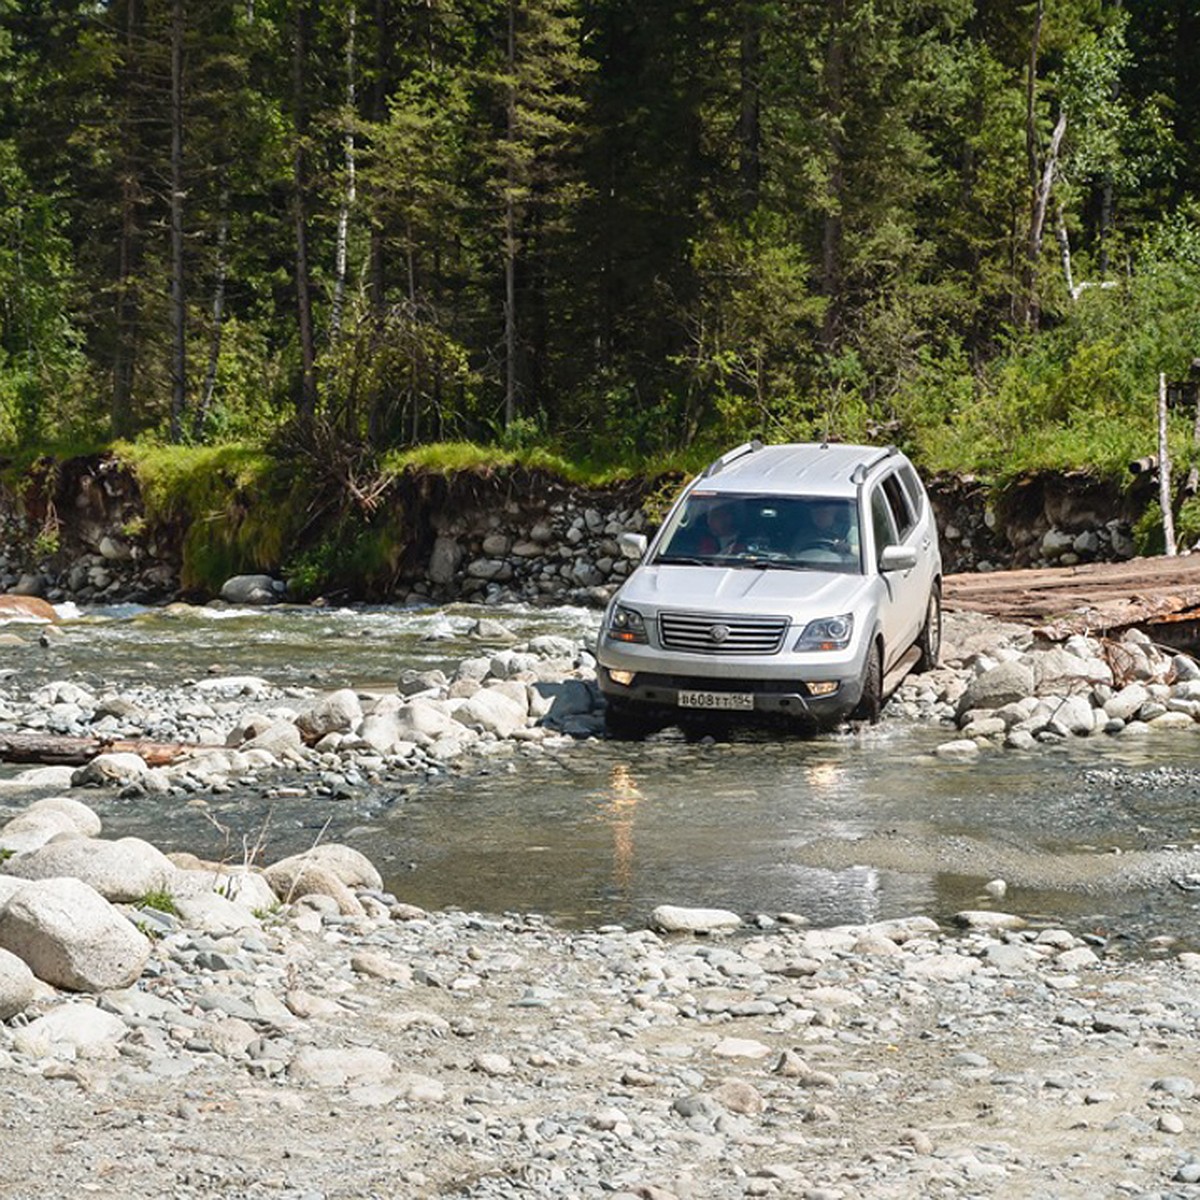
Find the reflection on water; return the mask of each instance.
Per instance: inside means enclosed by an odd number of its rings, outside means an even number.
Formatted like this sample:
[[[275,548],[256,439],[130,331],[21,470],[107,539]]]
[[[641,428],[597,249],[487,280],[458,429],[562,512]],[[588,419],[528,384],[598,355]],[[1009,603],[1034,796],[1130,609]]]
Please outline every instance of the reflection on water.
[[[611,767],[607,790],[592,795],[598,802],[598,818],[608,826],[612,835],[612,892],[628,902],[633,878],[634,854],[634,828],[638,805],[644,798],[627,763],[617,762]]]
[[[1128,740],[1100,738],[1024,754],[988,753],[971,765],[935,761],[929,752],[949,731],[887,721],[873,729],[806,740],[750,730],[718,744],[690,743],[670,733],[640,744],[592,740],[549,751],[512,746],[477,773],[447,772],[441,779],[394,779],[337,803],[304,788],[259,785],[219,795],[128,800],[106,792],[88,792],[111,837],[134,833],[160,845],[219,857],[268,830],[267,859],[304,849],[319,838],[354,843],[377,863],[389,888],[415,904],[493,911],[541,911],[573,924],[639,923],[660,903],[727,907],[744,914],[792,912],[824,925],[925,912],[944,922],[962,908],[992,905],[982,890],[989,876],[948,863],[901,871],[862,861],[837,870],[804,865],[799,849],[816,839],[887,835],[934,842],[947,837],[1043,852],[1106,852],[1193,842],[1200,824],[1200,736]],[[403,668],[449,667],[467,655],[489,652],[469,635],[478,616],[498,617],[522,639],[545,633],[589,637],[598,615],[586,610],[477,609],[458,606],[444,609],[110,610],[80,614],[50,646],[5,647],[0,665],[18,674],[24,688],[53,677],[120,687],[137,681],[172,686],[211,670],[261,675],[276,684],[391,689]],[[1156,890],[1060,892],[1011,887],[1003,906],[1087,932],[1191,934],[1200,896],[1167,885]],[[0,819],[29,800],[0,788]],[[0,783],[19,769],[0,766]]]

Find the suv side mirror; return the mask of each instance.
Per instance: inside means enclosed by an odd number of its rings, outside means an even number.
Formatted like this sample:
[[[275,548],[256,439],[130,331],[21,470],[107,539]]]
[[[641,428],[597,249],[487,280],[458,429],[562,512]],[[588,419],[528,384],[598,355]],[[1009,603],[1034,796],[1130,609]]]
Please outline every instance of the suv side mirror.
[[[879,558],[879,569],[883,573],[909,570],[917,566],[917,552],[914,547],[894,544],[884,548]]]
[[[618,545],[624,557],[636,561],[644,557],[648,544],[646,536],[638,533],[624,532],[618,536]]]

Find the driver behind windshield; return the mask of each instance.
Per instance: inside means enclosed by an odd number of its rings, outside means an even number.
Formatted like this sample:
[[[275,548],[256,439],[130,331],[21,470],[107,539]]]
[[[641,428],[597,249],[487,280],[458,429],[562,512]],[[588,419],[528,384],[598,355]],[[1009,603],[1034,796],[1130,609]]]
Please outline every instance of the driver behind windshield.
[[[821,498],[809,502],[807,506],[807,526],[797,538],[796,549],[827,547],[845,554],[855,549],[857,544],[857,531],[853,504],[847,501]]]

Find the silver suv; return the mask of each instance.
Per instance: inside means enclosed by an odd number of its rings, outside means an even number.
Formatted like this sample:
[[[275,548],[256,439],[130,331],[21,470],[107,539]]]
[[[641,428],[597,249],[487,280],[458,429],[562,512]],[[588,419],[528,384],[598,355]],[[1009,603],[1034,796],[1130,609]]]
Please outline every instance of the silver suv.
[[[686,486],[654,540],[626,534],[626,551],[642,560],[610,602],[598,639],[599,679],[609,732],[623,736],[706,712],[792,715],[810,725],[829,726],[847,718],[877,721],[884,699],[909,669],[927,669],[937,662],[941,635],[941,561],[935,521],[924,489],[910,461],[894,448],[828,444],[763,445],[752,441],[725,454]]]

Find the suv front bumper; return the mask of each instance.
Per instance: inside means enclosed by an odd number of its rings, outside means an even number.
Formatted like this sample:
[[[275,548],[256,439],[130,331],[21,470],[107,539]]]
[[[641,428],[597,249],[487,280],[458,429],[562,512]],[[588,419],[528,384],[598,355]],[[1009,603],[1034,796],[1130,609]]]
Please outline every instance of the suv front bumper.
[[[823,724],[831,723],[849,715],[862,698],[862,677],[838,678],[836,691],[823,695],[812,695],[803,682],[792,679],[699,676],[635,672],[632,683],[625,685],[613,679],[610,669],[600,664],[596,673],[600,690],[606,697],[625,706],[633,705],[695,717],[703,713],[733,715],[772,714],[807,719]],[[753,697],[753,710],[725,707],[718,703],[698,706],[680,704],[680,692],[706,693],[716,696],[749,695]]]

